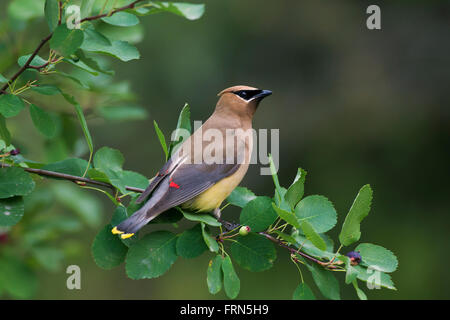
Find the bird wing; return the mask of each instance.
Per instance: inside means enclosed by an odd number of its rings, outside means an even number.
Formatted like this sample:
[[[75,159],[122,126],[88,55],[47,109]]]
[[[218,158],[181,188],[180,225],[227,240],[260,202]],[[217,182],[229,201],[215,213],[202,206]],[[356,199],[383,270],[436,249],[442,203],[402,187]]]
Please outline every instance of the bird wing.
[[[158,189],[165,190],[165,192],[161,192],[156,191],[155,195],[158,193],[159,198],[150,211],[149,214],[153,215],[164,211],[170,208],[181,204],[192,199],[214,185],[214,184],[236,172],[240,166],[240,164],[208,164],[202,163],[200,164],[181,164],[173,171],[171,175],[166,177],[161,183]]]

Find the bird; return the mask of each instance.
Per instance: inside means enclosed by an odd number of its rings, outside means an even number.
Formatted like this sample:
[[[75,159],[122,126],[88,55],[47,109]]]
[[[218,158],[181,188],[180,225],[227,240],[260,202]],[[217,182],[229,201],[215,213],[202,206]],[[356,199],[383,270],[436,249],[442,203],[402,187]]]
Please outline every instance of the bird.
[[[138,204],[145,201],[144,205],[129,217],[113,228],[111,232],[118,235],[123,239],[131,237],[150,221],[169,209],[177,206],[195,212],[211,212],[219,221],[221,216],[220,205],[240,183],[247,172],[250,162],[253,145],[252,120],[260,102],[266,97],[273,93],[269,90],[262,90],[251,86],[237,85],[223,90],[218,94],[219,98],[213,113],[194,133],[182,142],[150,182],[148,187],[144,191],[136,200]]]

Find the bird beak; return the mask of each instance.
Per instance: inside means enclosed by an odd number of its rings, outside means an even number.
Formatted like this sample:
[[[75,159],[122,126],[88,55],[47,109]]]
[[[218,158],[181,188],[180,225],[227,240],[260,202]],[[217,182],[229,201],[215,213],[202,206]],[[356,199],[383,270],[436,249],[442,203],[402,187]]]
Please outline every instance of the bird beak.
[[[253,99],[261,100],[266,97],[272,94],[272,91],[268,90],[261,90],[261,92],[254,96]]]

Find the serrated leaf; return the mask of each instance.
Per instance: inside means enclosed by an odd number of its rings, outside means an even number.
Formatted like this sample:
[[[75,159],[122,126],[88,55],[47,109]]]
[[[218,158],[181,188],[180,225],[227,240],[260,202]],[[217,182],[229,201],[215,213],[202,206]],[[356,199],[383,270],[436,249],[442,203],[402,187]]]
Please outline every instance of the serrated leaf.
[[[100,267],[104,269],[111,269],[121,264],[125,259],[128,249],[121,241],[119,237],[111,233],[112,226],[109,224],[102,228],[96,236],[92,245],[91,250],[95,263]]]
[[[56,132],[56,126],[53,120],[52,116],[42,109],[33,104],[31,104],[29,109],[31,118],[33,123],[40,133],[44,135],[45,137],[50,138],[54,136]]]
[[[48,164],[42,167],[42,169],[55,172],[63,173],[67,174],[81,177],[85,171],[88,165],[88,163],[86,160],[77,158],[70,158],[68,159]],[[50,177],[53,178],[55,177]]]
[[[110,55],[121,60],[125,62],[136,59],[140,59],[140,54],[136,47],[126,41],[118,40],[111,41],[109,45],[99,41],[100,37],[94,39],[93,41],[92,38],[85,40],[81,46],[81,50],[82,49],[89,52],[93,52]],[[99,33],[97,31],[96,35],[97,37]]]
[[[240,281],[234,269],[233,265],[229,256],[226,256],[223,261],[222,264],[223,277],[224,283],[224,287],[226,295],[231,299],[235,299],[238,295],[240,290]]]
[[[96,151],[93,161],[95,168],[102,171],[109,169],[115,171],[121,171],[123,164],[125,160],[122,154],[119,150],[108,147],[105,146]]]
[[[217,253],[219,251],[219,247],[217,241],[208,233],[206,225],[202,222],[201,223],[201,228],[204,241],[211,252],[215,252]]]
[[[75,54],[79,59],[81,61],[86,65],[93,70],[109,75],[114,75],[115,72],[112,70],[107,70],[102,67],[97,61],[94,57],[86,56],[83,50],[79,49],[80,50],[77,50]]]
[[[53,35],[50,41],[50,47],[54,50],[61,54],[61,55],[66,57],[74,54],[77,49],[82,45],[84,39],[84,35],[82,30],[77,28],[71,29],[67,28],[66,24],[62,24],[57,26],[53,33]]]
[[[390,273],[395,271],[398,265],[398,261],[395,255],[389,250],[381,246],[368,243],[363,243],[358,245],[355,249],[355,251],[359,252],[361,256],[361,265],[363,265],[379,271]]]
[[[306,283],[300,283],[295,290],[293,294],[293,300],[316,300],[316,299],[312,291]]]
[[[40,66],[48,62],[44,59],[37,55],[34,57],[29,65],[32,66]],[[29,55],[25,55],[18,58],[18,65],[21,67],[23,67],[28,60],[32,54],[27,54]]]
[[[238,185],[231,193],[227,198],[227,200],[230,204],[243,208],[247,203],[256,198],[256,195],[250,190],[244,187],[239,187]]]
[[[4,199],[0,199],[0,226],[12,226],[18,223],[22,218],[24,214],[24,205],[23,198],[19,196],[14,196],[16,197],[12,197]]]
[[[250,233],[247,235],[239,238],[231,244],[231,252],[234,259],[241,267],[250,271],[257,272],[267,270],[271,268],[276,258],[276,252],[274,246],[270,240],[258,234]]]
[[[139,24],[139,19],[134,15],[130,13],[121,11],[123,12],[118,12],[108,17],[101,18],[101,20],[107,23],[115,26],[126,27],[133,26]]]
[[[334,227],[337,221],[337,214],[335,209],[333,205],[326,197],[318,195],[313,195],[303,198],[298,204],[295,209],[295,213],[301,224],[302,221],[306,221],[311,224],[311,225],[317,233],[323,233],[328,231]]]
[[[328,271],[321,267],[314,264],[312,266],[306,265],[311,272],[314,280],[316,284],[323,296],[329,299],[334,300],[340,300],[340,293],[339,284],[337,280],[331,271]]]
[[[264,196],[260,196],[247,203],[245,207],[242,210],[240,217],[240,224],[242,225],[249,226],[253,232],[258,232],[266,230],[277,218],[277,214],[274,210],[272,206],[272,200],[269,198]]]
[[[168,158],[168,150],[166,142],[164,135],[160,129],[156,121],[154,121],[154,127],[159,140],[161,146],[163,150],[165,155],[165,159],[167,160]]]
[[[298,229],[300,228],[300,224],[295,214],[291,212],[284,210],[280,208],[274,203],[272,203],[272,206],[275,211],[281,219],[282,219],[293,226]]]
[[[22,196],[30,194],[33,190],[35,186],[35,183],[32,179],[29,173],[18,167],[5,167],[0,169],[0,199],[9,198],[15,196]]]
[[[336,255],[333,251],[334,244],[331,238],[325,234],[319,234],[325,242],[327,247],[326,250],[321,250],[317,248],[314,244],[303,235],[299,234],[297,230],[297,232],[293,233],[293,236],[297,242],[296,246],[303,249],[301,250],[310,255],[317,258],[325,258],[330,260]]]
[[[1,114],[6,118],[13,117],[19,114],[21,110],[25,107],[25,105],[22,100],[22,99],[15,95],[9,94],[5,94],[0,96],[0,114]]]
[[[171,232],[165,231],[155,231],[145,236],[129,248],[129,249],[126,259],[126,271],[129,278],[133,279],[156,278],[168,271],[177,258],[176,249],[176,244],[177,236]]]
[[[182,257],[188,259],[194,258],[199,256],[206,250],[208,249],[203,238],[202,228],[200,224],[196,224],[194,227],[185,231],[178,237],[176,245],[177,254]]]
[[[363,266],[359,265],[354,267],[358,273],[357,278],[362,281],[366,282],[369,289],[384,287],[388,289],[395,290],[396,289],[389,274],[374,269],[362,267]]]
[[[211,294],[216,294],[221,291],[223,278],[222,263],[224,258],[220,255],[217,255],[209,262],[207,270],[207,281],[208,289]]]
[[[326,246],[325,241],[321,238],[319,234],[315,232],[314,228],[311,226],[312,225],[305,220],[300,223],[300,226],[307,239],[311,241],[311,243],[319,249],[323,251],[327,250],[326,249]]]
[[[370,185],[366,185],[361,188],[352,205],[347,215],[343,224],[341,232],[339,235],[339,239],[342,245],[347,246],[359,240],[361,235],[360,224],[364,218],[368,215],[370,210],[372,198],[372,191]]]
[[[169,156],[173,155],[179,145],[182,143],[183,139],[189,137],[191,132],[190,113],[190,109],[188,104],[185,104],[180,113],[178,119],[176,128],[172,135],[168,150]]]
[[[298,203],[302,198],[304,193],[304,186],[306,175],[306,171],[300,168],[299,168],[296,176],[293,183],[292,184],[288,189],[285,195],[284,194],[284,198],[290,206],[292,210],[293,210]]]

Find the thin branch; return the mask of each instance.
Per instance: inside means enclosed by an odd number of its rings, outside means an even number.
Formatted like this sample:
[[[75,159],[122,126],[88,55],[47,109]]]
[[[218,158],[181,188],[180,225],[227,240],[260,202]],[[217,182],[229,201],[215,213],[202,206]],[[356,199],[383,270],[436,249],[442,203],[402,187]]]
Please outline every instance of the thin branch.
[[[117,190],[112,184],[94,180],[87,178],[57,172],[40,169],[30,168],[21,168],[28,172],[39,175],[44,176],[63,179],[71,181],[78,183],[86,183],[100,186],[109,188],[113,190]],[[126,186],[126,190],[141,193],[145,190],[143,189],[134,187]],[[1,164],[1,167],[12,167],[12,165],[6,164]]]
[[[30,66],[31,63],[36,56],[45,44],[50,40],[53,35],[53,31],[43,39],[41,41],[37,48],[33,52],[25,63],[11,78],[0,90],[0,95],[6,94],[6,90],[26,69],[31,68],[36,69],[36,67]],[[109,15],[110,16],[118,12],[134,8],[136,4],[144,0],[135,0],[130,4],[113,10]],[[108,16],[108,14],[101,14],[82,19],[80,20],[81,24],[82,22],[96,20]],[[62,23],[59,19],[58,24]],[[62,10],[62,8],[60,5],[59,9]],[[40,69],[43,66],[39,66]],[[61,13],[59,18],[61,18]]]

